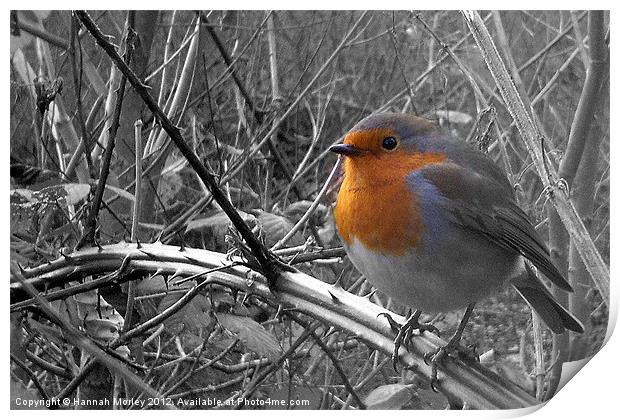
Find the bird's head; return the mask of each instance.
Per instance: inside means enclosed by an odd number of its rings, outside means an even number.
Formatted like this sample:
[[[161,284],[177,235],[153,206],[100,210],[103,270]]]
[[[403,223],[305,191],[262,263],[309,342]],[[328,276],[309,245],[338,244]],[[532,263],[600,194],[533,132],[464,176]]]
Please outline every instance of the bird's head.
[[[342,144],[333,145],[329,150],[345,157],[345,174],[368,180],[387,181],[395,177],[404,177],[413,171],[429,164],[441,162],[447,159],[446,143],[441,141],[442,134],[438,125],[429,120],[411,115],[391,113],[384,113],[370,116],[362,120],[347,133]]]

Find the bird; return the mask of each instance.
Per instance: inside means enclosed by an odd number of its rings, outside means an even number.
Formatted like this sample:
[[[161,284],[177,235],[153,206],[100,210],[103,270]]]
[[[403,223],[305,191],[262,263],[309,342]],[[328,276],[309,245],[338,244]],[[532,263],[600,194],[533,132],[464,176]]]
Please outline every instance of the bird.
[[[446,356],[459,348],[462,334],[476,303],[512,285],[554,333],[561,334],[568,330],[580,333],[584,332],[582,323],[559,304],[537,275],[531,264],[556,286],[571,293],[573,289],[550,259],[549,251],[524,212],[517,203],[514,189],[505,173],[487,154],[457,138],[433,121],[412,114],[381,113],[367,116],[347,132],[343,141],[330,147],[330,151],[340,155],[341,175],[336,186],[337,194],[333,211],[336,227],[350,261],[373,286],[394,300],[416,310],[403,325],[398,325],[389,316],[390,325],[398,331],[394,345],[393,361],[395,369],[399,347],[412,330],[439,332],[432,324],[419,322],[421,312],[436,313],[466,308],[465,313],[453,337],[428,358],[432,366],[431,386],[437,385],[437,367]]]

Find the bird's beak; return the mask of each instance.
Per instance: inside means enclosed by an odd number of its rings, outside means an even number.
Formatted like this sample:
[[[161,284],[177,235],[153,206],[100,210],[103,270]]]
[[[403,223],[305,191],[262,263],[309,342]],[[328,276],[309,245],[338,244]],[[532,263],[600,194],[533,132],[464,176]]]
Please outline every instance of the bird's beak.
[[[350,144],[337,144],[330,147],[329,150],[332,152],[342,155],[351,157],[352,156],[356,156],[361,155],[364,151]]]

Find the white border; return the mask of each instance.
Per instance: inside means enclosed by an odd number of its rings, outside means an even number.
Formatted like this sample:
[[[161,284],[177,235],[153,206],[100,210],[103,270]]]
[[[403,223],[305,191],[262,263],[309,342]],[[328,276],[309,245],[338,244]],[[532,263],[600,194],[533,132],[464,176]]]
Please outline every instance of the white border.
[[[545,406],[531,413],[529,419],[545,419],[549,417],[567,419],[609,419],[609,413],[615,411],[618,398],[618,379],[620,375],[620,342],[616,333],[598,354]],[[340,2],[316,0],[311,2],[263,1],[259,3],[262,8],[283,9],[376,9],[377,7],[395,9],[420,8],[420,2],[373,2],[365,0]],[[395,416],[434,418],[460,418],[475,419],[516,417],[534,410],[451,412],[411,411],[389,414]],[[5,77],[2,86],[3,93],[2,114],[5,135],[0,146],[5,163],[0,166],[0,178],[9,183],[8,165],[10,132],[9,123],[9,80],[10,70],[7,62],[4,67]],[[525,0],[515,4],[507,4],[524,9],[579,9],[585,6],[594,9],[614,9],[611,1],[579,1],[547,2]],[[53,5],[55,9],[82,8],[101,8],[101,2],[67,2],[21,1],[8,5],[26,9],[48,9]],[[618,314],[618,287],[614,283],[615,262],[619,256],[615,246],[616,230],[615,217],[610,222],[612,274],[610,323],[615,324]],[[8,276],[9,238],[8,220],[10,219],[8,193],[5,189],[0,207],[4,222],[0,233],[4,273]],[[456,8],[489,9],[497,8],[498,1],[457,2],[453,1],[436,1],[429,5],[434,9],[452,9]],[[174,3],[184,9],[193,9],[225,6],[231,9],[254,9],[255,2],[181,2]],[[618,139],[613,136],[618,132],[617,95],[611,90],[611,158],[619,155]],[[239,412],[222,412],[186,411],[182,416],[193,417],[215,416],[222,417],[248,418],[257,416],[254,410]],[[296,416],[327,416],[376,418],[379,413],[323,411],[319,414],[312,412],[296,412]],[[133,1],[130,6],[135,9],[168,8],[170,2],[156,1]],[[5,397],[0,399],[8,411],[8,395],[9,363],[3,363],[3,388]],[[5,34],[2,40],[4,56],[9,57],[8,36],[8,8],[4,16]],[[44,414],[52,419],[76,415],[80,412],[55,411]],[[105,2],[106,9],[126,9],[128,2],[113,1]],[[619,57],[611,48],[612,85]],[[616,183],[611,181],[611,205],[614,210],[618,190]],[[140,413],[132,412],[131,416],[164,416],[169,414],[163,411]],[[270,411],[265,416],[290,416],[291,413]],[[19,417],[32,415],[23,411],[12,411],[11,416]],[[8,317],[4,321],[2,336],[8,337]],[[611,163],[612,180],[617,179],[617,165]],[[88,416],[107,416],[111,413],[90,411]],[[8,312],[9,299],[6,286],[2,293],[6,294],[5,317]],[[8,339],[3,339],[3,354],[8,355]],[[615,23],[616,12],[612,10],[611,21]]]

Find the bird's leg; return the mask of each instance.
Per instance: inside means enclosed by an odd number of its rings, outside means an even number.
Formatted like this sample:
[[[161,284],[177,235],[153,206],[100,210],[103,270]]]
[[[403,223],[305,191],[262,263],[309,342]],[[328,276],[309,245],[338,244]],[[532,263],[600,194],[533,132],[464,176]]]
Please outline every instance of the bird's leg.
[[[393,320],[389,314],[385,313],[379,314],[386,317],[393,331],[398,331],[397,335],[394,341],[394,349],[392,355],[392,359],[394,370],[397,371],[398,352],[401,345],[405,342],[405,347],[410,342],[412,330],[417,330],[421,333],[425,331],[432,332],[439,335],[438,329],[433,325],[429,323],[420,323],[419,318],[422,312],[421,310],[416,310],[406,321],[403,325],[399,325],[396,321]]]
[[[464,354],[471,358],[471,357],[476,358],[474,349],[474,356],[472,356],[472,352],[464,351],[460,346],[460,342],[463,332],[470,317],[474,309],[475,303],[468,305],[457,329],[457,330],[446,345],[438,348],[435,352],[430,352],[424,355],[424,358],[427,363],[431,365],[432,369],[431,376],[431,388],[436,391],[437,379],[437,367],[445,357],[455,350],[459,352],[459,354]]]

